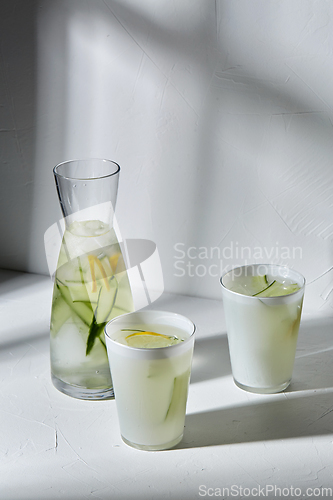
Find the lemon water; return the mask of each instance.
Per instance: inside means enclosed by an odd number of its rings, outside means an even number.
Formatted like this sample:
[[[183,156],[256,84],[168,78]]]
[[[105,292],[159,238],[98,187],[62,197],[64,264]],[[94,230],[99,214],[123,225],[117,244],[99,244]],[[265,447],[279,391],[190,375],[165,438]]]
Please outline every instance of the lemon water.
[[[233,374],[236,384],[243,388],[257,392],[277,392],[286,388],[289,384],[291,379],[295,356],[303,299],[300,285],[291,278],[268,274],[263,275],[235,277],[226,287],[237,294],[224,293],[223,298],[227,326],[229,347]]]
[[[109,319],[133,310],[133,301],[123,256],[114,229],[100,221],[75,221],[69,226],[64,235],[55,276],[52,306],[50,347],[52,380],[57,387],[70,395],[72,385],[82,390],[82,397],[89,397],[89,393],[96,395],[110,390],[112,384],[104,334],[104,326]]]
[[[131,356],[128,351],[120,350],[109,352],[112,372],[114,381],[115,394],[122,437],[125,442],[133,446],[145,449],[163,449],[166,443],[171,447],[181,440],[183,432],[187,397],[190,375],[193,347],[177,350],[177,345],[189,337],[185,332],[177,328],[166,325],[144,324],[138,324],[132,329],[122,329],[112,335],[112,339],[120,344],[140,350],[153,351],[144,358]],[[177,354],[173,354],[173,345]]]

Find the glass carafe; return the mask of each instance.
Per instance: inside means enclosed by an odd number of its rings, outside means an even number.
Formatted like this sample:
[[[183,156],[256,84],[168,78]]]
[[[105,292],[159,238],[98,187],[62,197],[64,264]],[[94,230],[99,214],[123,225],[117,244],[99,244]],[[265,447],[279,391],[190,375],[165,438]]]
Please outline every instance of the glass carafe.
[[[90,159],[68,161],[58,165],[53,169],[60,203],[65,221],[65,231],[63,237],[54,280],[50,333],[51,374],[54,386],[64,393],[80,399],[101,399],[113,397],[113,391],[104,335],[104,326],[110,319],[133,310],[133,301],[123,253],[113,226],[115,205],[117,195],[120,167],[110,160]]]

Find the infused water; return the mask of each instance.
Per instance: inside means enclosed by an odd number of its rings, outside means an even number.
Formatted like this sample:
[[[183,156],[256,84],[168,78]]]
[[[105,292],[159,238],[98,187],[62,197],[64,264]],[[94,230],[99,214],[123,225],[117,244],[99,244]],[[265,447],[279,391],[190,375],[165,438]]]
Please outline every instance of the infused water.
[[[122,438],[127,444],[142,449],[162,449],[172,447],[181,440],[183,433],[186,406],[193,350],[193,339],[189,341],[190,334],[179,328],[173,326],[150,323],[142,324],[138,323],[115,331],[111,334],[112,344],[108,343],[110,361],[114,384],[117,407]]]
[[[222,278],[223,292],[223,301],[225,313],[229,347],[233,376],[236,384],[249,391],[266,393],[282,391],[290,384],[295,357],[302,308],[304,289],[303,278],[297,273],[273,265],[267,267],[267,272],[262,274],[256,273],[252,266],[247,267],[252,272],[246,272],[247,268],[239,268],[229,273]]]
[[[90,220],[86,221],[75,221],[67,228],[63,238],[54,283],[51,320],[51,371],[54,385],[64,392],[71,394],[71,387],[75,388],[75,397],[93,398],[110,390],[112,383],[104,335],[104,327],[110,319],[133,310],[133,301],[124,259],[114,229],[99,220]]]

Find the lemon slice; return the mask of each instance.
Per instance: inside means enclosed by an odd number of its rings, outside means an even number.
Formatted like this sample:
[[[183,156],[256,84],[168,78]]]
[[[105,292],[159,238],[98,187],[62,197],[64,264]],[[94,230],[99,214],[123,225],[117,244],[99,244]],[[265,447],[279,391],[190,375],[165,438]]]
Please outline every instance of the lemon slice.
[[[117,253],[109,257],[109,260],[113,273],[116,273],[118,263],[120,255],[121,255],[120,252]]]
[[[128,346],[138,348],[156,348],[167,347],[181,342],[181,340],[174,336],[170,336],[154,332],[146,331],[139,331],[126,336],[125,339]]]

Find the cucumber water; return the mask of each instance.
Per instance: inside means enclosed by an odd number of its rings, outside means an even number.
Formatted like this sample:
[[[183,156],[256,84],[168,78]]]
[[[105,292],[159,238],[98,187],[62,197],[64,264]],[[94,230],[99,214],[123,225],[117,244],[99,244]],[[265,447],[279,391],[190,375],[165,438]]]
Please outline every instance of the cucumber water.
[[[225,274],[222,279],[223,302],[227,328],[229,349],[233,376],[236,384],[242,388],[252,392],[265,393],[279,392],[287,388],[291,380],[296,350],[304,293],[304,278],[298,273],[282,266],[261,264],[245,266],[233,270]]]
[[[112,384],[104,336],[104,326],[110,319],[133,310],[133,301],[126,269],[120,246],[113,229],[102,222],[96,221],[76,221],[69,226],[64,235],[55,276],[50,329],[51,333],[51,366],[52,378],[55,385],[65,385],[79,387],[83,391],[102,392],[110,389]]]

